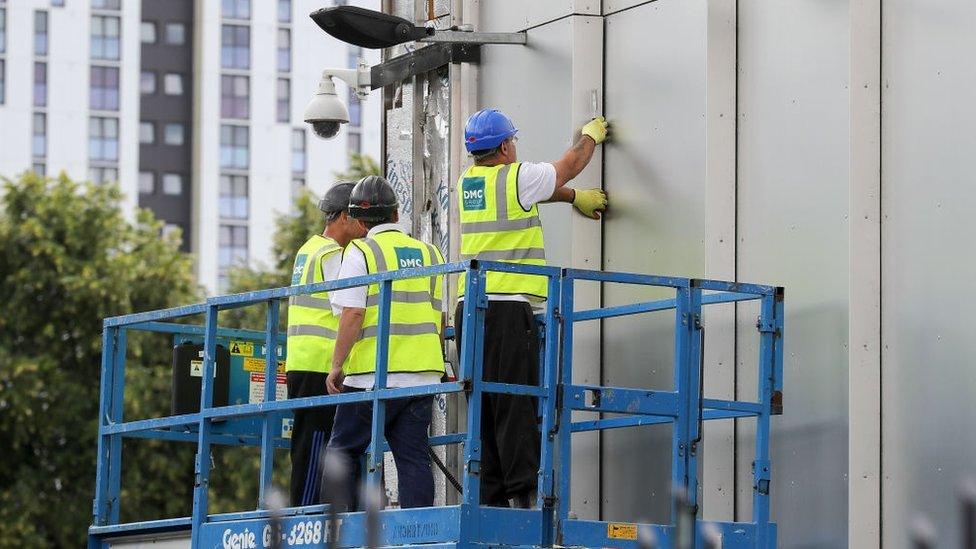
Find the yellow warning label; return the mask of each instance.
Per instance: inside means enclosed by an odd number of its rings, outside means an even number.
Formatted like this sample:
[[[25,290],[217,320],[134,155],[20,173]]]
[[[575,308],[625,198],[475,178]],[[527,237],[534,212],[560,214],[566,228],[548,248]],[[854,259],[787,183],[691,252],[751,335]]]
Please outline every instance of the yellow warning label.
[[[637,540],[637,525],[630,523],[608,523],[607,528],[607,537],[611,539],[633,540]]]
[[[243,370],[250,372],[259,372],[263,373],[265,369],[265,358],[244,358]],[[278,373],[285,373],[285,361],[279,360],[277,364],[278,369]]]
[[[230,351],[231,355],[242,356],[247,356],[249,357],[254,355],[254,347],[253,343],[245,341],[232,341],[230,344]]]

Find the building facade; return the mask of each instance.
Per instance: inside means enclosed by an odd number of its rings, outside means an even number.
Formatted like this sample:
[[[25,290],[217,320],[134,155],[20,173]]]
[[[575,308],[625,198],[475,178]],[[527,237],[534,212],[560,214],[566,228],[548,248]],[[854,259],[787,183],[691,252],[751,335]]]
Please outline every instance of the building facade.
[[[340,84],[352,118],[337,138],[325,142],[314,137],[302,120],[303,109],[316,88],[323,68],[356,66],[360,57],[373,64],[379,53],[348,46],[324,34],[306,15],[330,3],[310,0],[225,0],[221,2],[197,0],[0,0],[0,174],[10,178],[28,169],[51,176],[64,172],[73,178],[118,183],[124,193],[126,209],[149,208],[165,223],[164,232],[180,231],[184,249],[195,254],[198,281],[213,294],[224,287],[228,270],[236,265],[268,265],[275,216],[290,211],[294,193],[304,187],[321,194],[347,165],[349,153],[364,153],[378,159],[380,143],[379,100],[360,102]]]

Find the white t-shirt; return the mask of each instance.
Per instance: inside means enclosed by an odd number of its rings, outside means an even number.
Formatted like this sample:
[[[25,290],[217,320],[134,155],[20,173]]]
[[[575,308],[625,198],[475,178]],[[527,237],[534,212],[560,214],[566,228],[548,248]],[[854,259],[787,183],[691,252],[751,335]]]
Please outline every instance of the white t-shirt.
[[[517,182],[519,201],[524,211],[539,203],[550,199],[555,191],[556,187],[556,172],[553,164],[545,162],[537,163],[521,162],[517,176]],[[513,301],[531,303],[528,297],[522,294],[493,294],[489,293],[486,298],[490,301]],[[463,302],[463,296],[459,299]]]
[[[339,317],[345,307],[366,309],[368,286],[359,286],[334,291],[330,293],[330,301],[335,315]],[[365,255],[358,247],[351,245],[345,248],[341,258],[341,265],[338,270],[337,279],[342,279],[369,275]],[[409,387],[439,383],[441,378],[441,374],[434,372],[411,373],[401,372],[394,372],[387,375],[387,388]],[[346,376],[343,382],[345,386],[362,389],[371,389],[375,384],[375,377],[373,373]],[[393,230],[403,232],[403,228],[397,224],[390,223],[378,225],[368,231],[366,236],[370,238],[379,233]]]

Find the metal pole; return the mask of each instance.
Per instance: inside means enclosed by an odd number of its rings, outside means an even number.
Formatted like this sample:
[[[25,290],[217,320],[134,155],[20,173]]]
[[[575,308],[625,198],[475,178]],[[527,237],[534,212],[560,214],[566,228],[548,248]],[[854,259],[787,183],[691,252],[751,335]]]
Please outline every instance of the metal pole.
[[[691,377],[688,371],[693,368],[689,365],[690,349],[690,337],[689,322],[691,311],[691,302],[689,288],[676,288],[674,359],[673,368],[674,386],[678,401],[678,409],[673,428],[672,455],[672,474],[671,523],[677,526],[682,518],[683,500],[689,489],[688,457],[690,440],[690,426],[691,418],[689,413],[691,398]]]
[[[383,466],[385,422],[385,401],[377,398],[377,392],[386,388],[386,384],[388,365],[392,288],[392,280],[384,280],[380,284],[377,339],[376,344],[375,380],[373,392],[372,436],[368,451],[368,480],[367,484],[370,488],[381,486]]]
[[[278,300],[272,299],[267,302],[266,330],[265,343],[265,377],[264,402],[271,402],[276,401],[277,377],[277,353],[278,345],[277,340],[280,309],[280,304]],[[263,414],[262,426],[259,501],[258,508],[267,508],[267,498],[272,487],[272,479],[274,455],[274,440],[276,423],[280,426],[279,415],[274,413]]]
[[[560,283],[556,276],[548,276],[548,298],[545,319],[545,336],[544,341],[542,386],[546,395],[542,400],[542,413],[540,467],[538,476],[537,505],[543,512],[542,537],[542,545],[549,548],[554,542],[554,477],[553,464],[558,410],[556,406],[559,382],[558,373],[559,340],[558,311]]]
[[[484,320],[487,303],[485,292],[485,273],[478,267],[476,262],[472,262],[472,266],[467,269],[465,298],[463,312],[464,316],[460,358],[461,362],[460,379],[468,385],[467,428],[464,446],[464,466],[463,489],[461,508],[459,546],[470,546],[480,540],[480,475],[481,453],[481,409],[482,393]]]
[[[558,465],[557,514],[557,542],[561,543],[566,521],[569,517],[571,493],[571,471],[572,455],[571,436],[572,410],[564,398],[559,409],[557,432],[559,461]],[[573,367],[574,293],[574,279],[563,269],[561,277],[561,287],[559,293],[562,335],[560,343],[561,349],[561,356],[559,360],[560,374],[560,386],[558,390],[564,392],[572,385]]]
[[[201,384],[200,415],[198,427],[198,447],[195,459],[195,481],[191,522],[193,546],[197,547],[201,546],[201,525],[207,521],[208,514],[209,480],[211,465],[211,420],[203,415],[212,405],[213,382],[216,356],[216,340],[218,309],[217,305],[208,305],[206,313],[204,347],[204,359]]]

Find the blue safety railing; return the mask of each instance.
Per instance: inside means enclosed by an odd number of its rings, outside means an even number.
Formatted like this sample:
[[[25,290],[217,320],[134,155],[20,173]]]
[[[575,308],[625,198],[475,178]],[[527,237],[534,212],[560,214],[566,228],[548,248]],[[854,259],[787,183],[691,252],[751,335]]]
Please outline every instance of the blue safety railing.
[[[280,414],[297,409],[364,401],[373,401],[372,440],[367,452],[367,483],[379,487],[382,473],[384,402],[391,399],[441,393],[463,393],[467,396],[466,432],[430,437],[430,445],[463,444],[462,492],[460,505],[380,512],[377,522],[379,545],[438,547],[517,546],[648,547],[638,537],[643,530],[656,539],[656,547],[702,547],[717,535],[723,547],[776,547],[776,528],[769,518],[771,467],[769,456],[770,416],[781,408],[783,331],[783,290],[777,287],[707,280],[472,261],[212,298],[194,305],[109,318],[104,321],[96,484],[89,548],[101,548],[122,537],[188,530],[194,547],[271,547],[276,536],[268,503],[275,447],[288,444],[275,435]],[[380,285],[376,391],[276,400],[274,379],[278,368],[275,352],[284,337],[278,333],[280,300],[293,296],[372,284]],[[643,525],[572,518],[569,510],[572,433],[672,422],[672,524]],[[386,388],[389,325],[393,280],[467,272],[463,341],[458,342],[459,381],[407,388]],[[573,333],[576,322],[674,310],[674,391],[573,385]],[[529,510],[480,506],[481,402],[484,392],[538,396],[542,430],[537,509]],[[542,316],[542,374],[539,387],[481,381],[485,309],[485,277],[489,270],[546,276],[549,296]],[[126,336],[129,329],[202,336],[204,349],[199,412],[126,422],[123,417]],[[124,524],[120,523],[122,440],[125,436],[196,442],[195,479],[192,516]],[[698,471],[702,421],[754,417],[756,425],[752,520],[747,522],[707,522],[696,519]],[[712,399],[702,397],[703,305],[759,300],[759,389],[755,402]],[[261,445],[258,510],[220,514],[209,513],[211,447],[218,444]],[[213,382],[218,336],[264,343],[264,402],[213,407]],[[661,287],[674,292],[675,298],[575,311],[574,283],[581,281]],[[278,542],[284,547],[322,547],[326,541],[326,505],[285,509],[276,524],[282,529]],[[265,332],[218,328],[218,312],[263,303],[267,308]],[[342,513],[337,547],[366,546],[366,518],[363,512]],[[245,436],[223,434],[213,428],[216,421],[258,417],[258,430]],[[615,417],[573,422],[573,411],[612,413]],[[174,318],[205,314],[204,326],[171,323]]]

